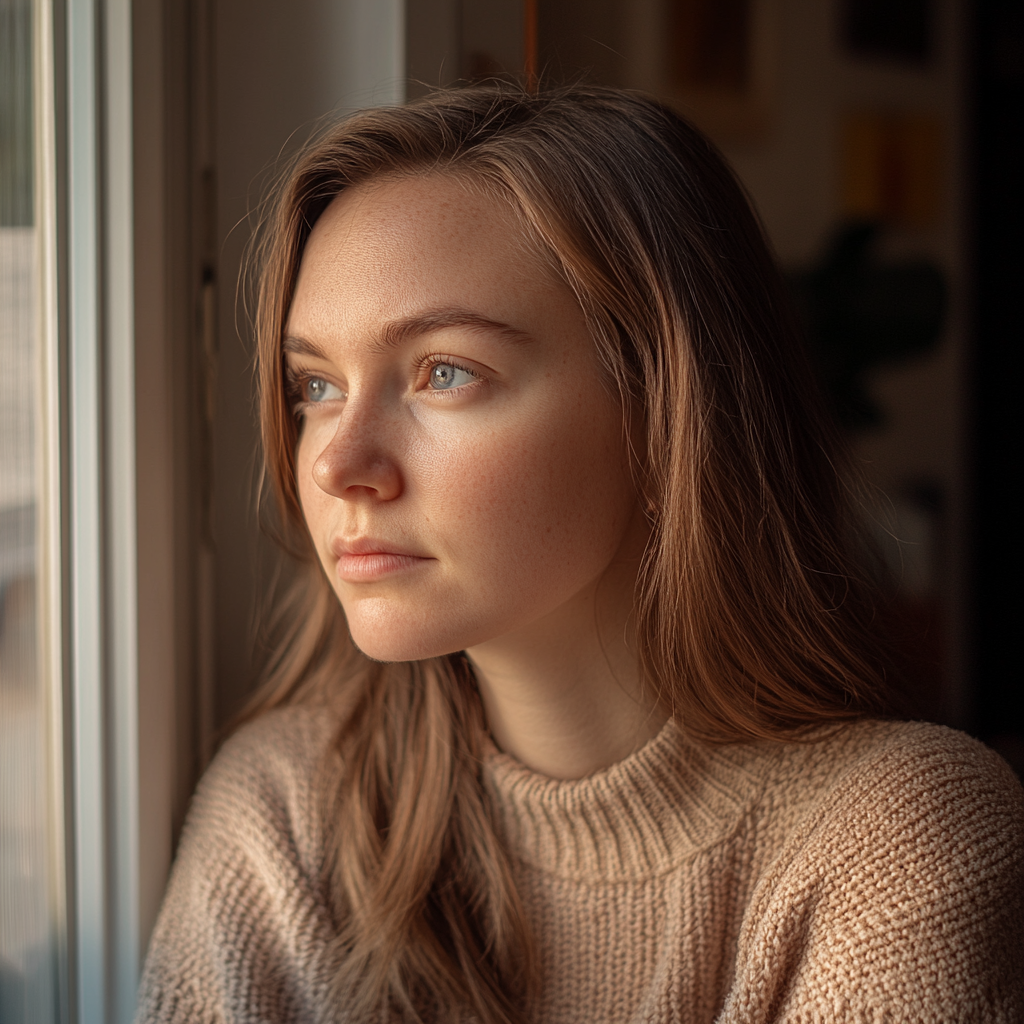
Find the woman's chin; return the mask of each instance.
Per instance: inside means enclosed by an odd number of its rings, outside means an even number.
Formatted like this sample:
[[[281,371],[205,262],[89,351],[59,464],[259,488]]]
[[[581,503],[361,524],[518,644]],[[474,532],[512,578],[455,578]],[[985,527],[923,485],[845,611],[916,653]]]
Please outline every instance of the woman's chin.
[[[463,649],[464,645],[452,639],[447,642],[439,642],[436,636],[430,639],[411,635],[406,631],[399,635],[382,634],[379,630],[362,630],[350,627],[350,631],[354,645],[367,657],[377,662],[401,662],[418,661],[454,653]]]
[[[353,644],[367,657],[378,662],[400,662],[419,661],[453,654],[506,634],[510,616],[500,614],[505,608],[467,609],[451,603],[436,602],[436,607],[424,607],[425,602],[400,602],[372,599],[342,603]]]

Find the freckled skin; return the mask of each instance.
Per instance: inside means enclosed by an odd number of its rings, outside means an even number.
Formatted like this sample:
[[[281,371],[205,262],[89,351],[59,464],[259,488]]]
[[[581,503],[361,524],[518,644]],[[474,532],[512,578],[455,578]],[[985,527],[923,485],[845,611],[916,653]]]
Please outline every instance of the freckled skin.
[[[608,736],[635,718],[636,659],[625,639],[637,569],[647,532],[630,474],[621,406],[603,380],[582,311],[570,289],[523,244],[522,229],[506,205],[439,174],[380,182],[350,190],[335,199],[315,225],[304,253],[285,333],[321,350],[319,355],[287,353],[291,371],[329,384],[328,400],[305,404],[297,458],[298,491],[310,533],[360,650],[379,660],[414,660],[466,649],[475,664],[494,733],[500,739],[504,714],[491,697],[506,701],[534,740],[555,721],[577,736],[593,718],[598,752],[561,767],[539,755],[533,761],[555,775],[588,770],[635,747],[637,728],[608,747]],[[334,543],[367,537],[425,559],[411,569],[368,582],[340,579]],[[518,337],[459,325],[417,333],[388,348],[380,343],[386,323],[450,306],[513,327]],[[452,391],[432,390],[425,356],[472,372]],[[509,733],[505,747],[529,760]],[[551,734],[549,747],[561,752],[565,738]]]
[[[314,541],[345,610],[354,639],[363,651],[382,660],[414,659],[468,648],[530,625],[586,591],[607,569],[623,542],[634,508],[619,404],[602,383],[592,342],[575,296],[522,245],[518,224],[498,200],[472,194],[454,181],[431,176],[354,190],[336,199],[315,226],[304,255],[286,332],[317,344],[329,360],[289,357],[338,386],[348,397],[317,409],[305,419],[298,451],[298,481],[301,501]],[[376,582],[352,584],[337,580],[331,540],[367,536],[393,541],[436,561],[409,573]],[[444,305],[465,308],[522,330],[531,340],[510,341],[463,328],[444,328],[383,352],[375,345],[382,322]],[[464,396],[432,393],[414,364],[423,352],[454,358],[479,374],[480,383]]]

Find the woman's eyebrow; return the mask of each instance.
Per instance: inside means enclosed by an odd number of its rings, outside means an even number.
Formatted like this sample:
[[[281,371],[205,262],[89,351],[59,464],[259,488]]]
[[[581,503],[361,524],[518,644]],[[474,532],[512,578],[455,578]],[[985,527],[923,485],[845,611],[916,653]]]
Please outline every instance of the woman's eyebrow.
[[[388,322],[381,327],[377,339],[370,344],[373,351],[386,351],[396,348],[412,337],[450,328],[460,328],[476,332],[490,334],[515,344],[522,344],[532,340],[532,336],[519,328],[464,309],[448,307],[428,310]],[[299,355],[329,361],[330,357],[325,349],[311,340],[293,335],[286,335],[282,345],[284,354]]]
[[[329,357],[323,348],[315,343],[304,338],[288,334],[283,340],[282,349],[285,354],[302,355],[327,361]]]
[[[477,332],[496,335],[504,340],[517,344],[532,341],[531,335],[520,329],[471,311],[454,307],[446,307],[428,310],[392,321],[384,325],[380,332],[379,341],[374,344],[374,348],[391,349],[400,345],[413,336],[450,328],[461,328]]]

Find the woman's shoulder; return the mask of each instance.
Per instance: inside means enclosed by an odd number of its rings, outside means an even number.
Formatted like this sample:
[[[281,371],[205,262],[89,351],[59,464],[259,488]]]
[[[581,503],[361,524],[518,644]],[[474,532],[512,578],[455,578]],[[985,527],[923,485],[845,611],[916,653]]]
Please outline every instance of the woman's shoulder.
[[[779,841],[788,841],[804,832],[836,823],[839,828],[855,814],[872,814],[879,820],[895,821],[894,814],[917,815],[953,827],[958,824],[1011,832],[1024,842],[1024,792],[1018,779],[1001,757],[978,740],[951,728],[926,722],[864,720],[824,727],[794,740],[737,744],[723,753],[747,774],[758,781],[757,816],[772,827]]]
[[[785,824],[787,846],[807,853],[820,843],[850,845],[851,855],[869,848],[933,853],[937,863],[970,857],[973,869],[980,867],[983,848],[989,851],[996,872],[1006,857],[1020,861],[1024,855],[1024,789],[1008,765],[992,749],[959,731],[931,723],[866,721],[832,729],[814,741],[788,745],[776,762],[763,797],[772,814]]]
[[[257,716],[235,729],[220,748],[200,786],[207,786],[223,777],[248,776],[287,783],[288,780],[305,778],[316,771],[327,752],[338,723],[337,712],[322,705],[301,703],[278,707]]]
[[[809,799],[818,800],[826,813],[852,801],[869,805],[881,803],[911,804],[953,817],[962,813],[973,813],[980,800],[996,814],[1021,812],[1024,795],[1019,780],[1001,757],[981,742],[957,730],[926,722],[903,722],[867,720],[835,729],[805,745],[795,745],[789,756],[780,759],[779,781],[795,788],[810,787]]]
[[[225,742],[196,787],[182,839],[183,848],[231,843],[252,851],[274,843],[293,847],[312,870],[320,855],[322,843],[321,782],[331,767],[329,755],[338,718],[329,709],[308,705],[294,705],[273,709],[239,727]]]
[[[1015,1020],[1023,994],[1016,979],[1024,943],[1024,790],[1005,762],[983,744],[955,730],[923,723],[863,722],[836,730],[811,743],[793,745],[778,762],[779,772],[765,794],[788,820],[781,849],[762,875],[744,922],[744,968],[733,1001],[783,1005],[787,1012],[810,1019],[827,1004],[844,1020],[878,1019],[878,1007],[903,1008],[892,1019],[909,1019],[909,1007],[923,998],[929,1012],[913,1013],[914,1020]],[[731,1013],[722,1020],[759,1019]]]
[[[852,850],[855,834],[865,846],[907,857],[907,870],[942,877],[942,888],[958,875],[966,885],[982,884],[984,879],[1020,882],[1024,859],[1024,790],[1015,774],[997,753],[965,733],[929,723],[892,723],[883,727],[855,729],[852,739],[854,754],[831,790],[820,827]]]
[[[325,890],[322,791],[337,716],[324,709],[300,705],[271,710],[237,729],[224,744],[199,783],[188,815],[163,905],[152,939],[140,992],[139,1022],[312,1019],[326,983],[319,955],[329,948],[334,934]]]

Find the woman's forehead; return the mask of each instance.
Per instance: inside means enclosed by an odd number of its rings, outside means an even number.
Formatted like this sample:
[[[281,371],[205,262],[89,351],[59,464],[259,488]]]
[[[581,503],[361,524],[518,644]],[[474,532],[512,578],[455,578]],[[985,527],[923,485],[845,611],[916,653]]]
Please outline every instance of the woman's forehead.
[[[424,310],[457,309],[532,333],[543,329],[545,317],[579,314],[579,304],[562,279],[525,239],[522,220],[505,200],[448,175],[436,174],[376,181],[351,188],[334,200],[313,228],[302,259],[286,332],[289,336],[370,336],[382,325],[421,315]]]
[[[558,262],[508,188],[477,174],[464,171],[424,171],[382,175],[349,187],[334,198],[317,221],[303,252],[304,261],[312,248],[322,247],[328,228],[337,228],[339,222],[345,225],[345,231],[332,230],[330,244],[337,254],[343,244],[360,245],[372,240],[385,248],[428,246],[439,254],[451,248],[478,248],[484,244],[555,273]]]
[[[375,181],[348,189],[335,198],[317,221],[303,252],[290,319],[343,303],[378,307],[391,313],[406,304],[480,302],[486,305],[503,305],[517,293],[565,287],[527,235],[524,222],[505,199],[446,174],[428,174]]]
[[[507,202],[482,189],[469,187],[467,183],[453,175],[435,173],[386,177],[349,187],[334,198],[315,225],[305,251],[324,243],[325,236],[331,234],[331,245],[337,247],[342,240],[340,225],[350,241],[361,243],[372,240],[384,245],[415,243],[427,238],[432,242],[464,242],[467,236],[486,230],[491,241],[520,234],[524,229]]]

